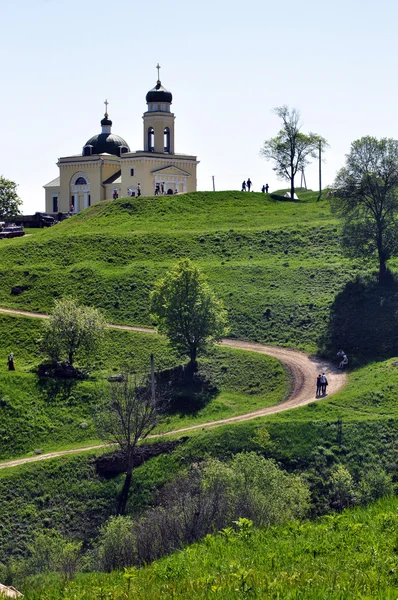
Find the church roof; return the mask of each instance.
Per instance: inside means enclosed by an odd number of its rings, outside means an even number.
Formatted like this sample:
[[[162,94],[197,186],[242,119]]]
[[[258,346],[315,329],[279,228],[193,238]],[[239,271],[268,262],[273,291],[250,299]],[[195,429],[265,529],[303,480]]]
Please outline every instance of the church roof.
[[[56,187],[60,186],[60,177],[58,177],[56,178],[45,185],[43,187],[45,188]]]
[[[149,103],[155,102],[156,103],[164,102],[168,103],[172,103],[172,96],[171,92],[164,88],[161,84],[160,80],[158,80],[156,86],[149,91],[146,96],[146,102]]]
[[[130,149],[126,141],[121,137],[112,133],[102,133],[93,136],[86,142],[85,146],[92,145],[92,154],[99,154],[106,153],[115,155],[120,157],[120,152],[119,148],[124,145],[128,150],[126,151],[130,152]]]
[[[117,183],[121,183],[121,170],[119,170],[102,183],[105,185],[108,184]]]

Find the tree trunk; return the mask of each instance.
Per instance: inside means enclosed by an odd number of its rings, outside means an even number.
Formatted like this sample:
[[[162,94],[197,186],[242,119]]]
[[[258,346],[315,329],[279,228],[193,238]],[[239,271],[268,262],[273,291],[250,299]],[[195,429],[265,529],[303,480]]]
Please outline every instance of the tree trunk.
[[[197,361],[197,349],[196,344],[195,346],[191,346],[190,351],[190,361],[188,365],[188,370],[191,374],[193,376],[196,372],[198,368]]]
[[[132,481],[132,472],[133,468],[132,464],[132,460],[129,459],[129,463],[127,468],[126,475],[122,490],[119,497],[118,501],[117,512],[117,516],[121,515],[125,515],[128,499],[130,489]]]
[[[292,175],[290,181],[290,190],[291,200],[294,200],[295,191],[294,180],[294,175]]]
[[[387,276],[386,254],[385,253],[383,247],[382,239],[382,235],[381,234],[377,236],[377,247],[379,263],[379,281],[380,283],[384,282]]]

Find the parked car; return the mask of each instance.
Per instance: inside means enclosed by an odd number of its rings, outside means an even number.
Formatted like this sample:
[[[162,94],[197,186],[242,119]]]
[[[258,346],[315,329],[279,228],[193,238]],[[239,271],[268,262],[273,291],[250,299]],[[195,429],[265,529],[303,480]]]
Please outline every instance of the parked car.
[[[0,239],[3,238],[9,238],[20,237],[24,235],[26,235],[22,226],[13,225],[9,225],[4,227],[3,228],[1,232],[0,230]]]

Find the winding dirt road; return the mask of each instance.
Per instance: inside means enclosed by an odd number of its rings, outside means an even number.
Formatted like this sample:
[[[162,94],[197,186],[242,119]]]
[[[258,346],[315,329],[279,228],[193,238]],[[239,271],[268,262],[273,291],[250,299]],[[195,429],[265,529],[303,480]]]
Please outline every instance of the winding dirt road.
[[[178,434],[201,429],[216,427],[221,425],[241,422],[303,406],[315,401],[318,401],[325,397],[315,398],[315,382],[317,373],[325,371],[329,382],[327,398],[339,390],[346,384],[346,374],[341,372],[328,362],[310,357],[303,353],[279,347],[265,345],[232,339],[224,339],[219,344],[223,346],[255,352],[275,357],[287,368],[291,376],[291,388],[287,399],[279,404],[240,415],[216,421],[207,422],[152,436],[150,437],[161,437]],[[26,458],[12,460],[0,463],[0,469],[8,468],[39,461],[106,447],[106,443],[100,445],[90,446],[43,454]],[[0,313],[19,315],[34,318],[48,318],[47,314],[0,308]],[[155,329],[122,325],[107,324],[111,328],[153,334],[157,333]]]

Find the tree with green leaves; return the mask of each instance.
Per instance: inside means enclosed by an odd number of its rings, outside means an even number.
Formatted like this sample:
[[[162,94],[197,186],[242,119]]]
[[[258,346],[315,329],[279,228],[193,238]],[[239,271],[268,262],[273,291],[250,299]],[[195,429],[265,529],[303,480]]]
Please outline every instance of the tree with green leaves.
[[[190,259],[181,259],[163,278],[156,282],[155,287],[151,294],[151,308],[152,316],[156,320],[159,332],[165,334],[180,352],[189,356],[192,373],[197,369],[197,353],[205,349],[206,345],[220,339],[226,332],[226,313],[220,300],[218,300],[209,285],[206,278],[199,268]]]
[[[21,213],[19,209],[22,204],[22,201],[19,197],[17,193],[17,184],[14,182],[6,179],[2,176],[0,176],[0,220],[6,221],[7,220],[11,220],[16,217]]]
[[[105,334],[106,328],[105,320],[99,310],[92,307],[80,305],[73,299],[61,299],[55,301],[54,311],[43,324],[44,332],[41,344],[41,350],[52,362],[67,361],[73,367],[76,357],[87,360],[97,351]]]
[[[273,170],[275,171],[279,179],[290,181],[290,193],[291,199],[294,199],[295,191],[295,177],[298,172],[302,172],[310,161],[317,156],[320,143],[324,149],[328,145],[325,139],[313,133],[305,134],[301,132],[300,113],[295,109],[290,110],[286,105],[275,109],[276,115],[282,119],[282,127],[277,136],[265,141],[260,153],[263,157],[274,162]]]
[[[392,257],[398,255],[398,140],[384,138],[379,140],[373,137],[367,136],[353,142],[344,167],[338,172],[334,185],[334,191],[331,203],[333,212],[343,220],[342,244],[349,253],[355,256],[377,256],[379,267],[379,281],[383,281],[387,274],[387,261]]]

